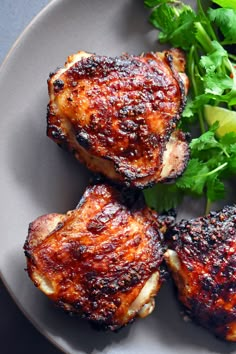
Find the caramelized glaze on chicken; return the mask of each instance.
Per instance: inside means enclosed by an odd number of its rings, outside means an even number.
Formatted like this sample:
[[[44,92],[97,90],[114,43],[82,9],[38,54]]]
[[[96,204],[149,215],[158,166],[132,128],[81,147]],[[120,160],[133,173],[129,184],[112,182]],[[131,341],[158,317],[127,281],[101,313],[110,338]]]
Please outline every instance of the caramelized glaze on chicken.
[[[236,341],[236,206],[226,207],[221,211],[217,212],[212,212],[206,217],[202,217],[192,220],[183,220],[174,227],[170,243],[170,247],[165,256],[166,261],[172,273],[179,292],[179,297],[181,301],[186,307],[190,316],[200,324],[214,332],[218,336],[230,341]]]
[[[172,170],[172,178],[180,175],[184,170],[188,157],[188,145],[183,134],[179,140],[177,134],[172,135],[179,146],[178,157],[172,144],[168,144],[172,151],[168,154],[169,160],[165,160],[165,153],[169,139],[174,130],[182,112],[188,87],[188,80],[184,72],[185,60],[182,52],[176,49],[160,53],[149,53],[138,56],[125,55],[113,58],[80,52],[68,58],[65,67],[50,75],[48,82],[50,101],[48,106],[47,127],[47,135],[58,144],[71,152],[92,171],[101,173],[112,180],[120,182],[130,186],[142,188],[149,186],[156,182],[163,181],[170,178],[167,171]]]
[[[172,219],[159,217],[156,213],[145,206],[142,198],[130,193],[124,196],[110,185],[98,184],[88,187],[77,209],[70,211],[65,214],[52,214],[41,216],[30,224],[28,237],[24,247],[27,258],[27,265],[28,273],[34,284],[55,302],[59,306],[68,312],[75,313],[105,328],[115,330],[125,325],[138,316],[144,317],[151,313],[154,307],[154,298],[160,287],[162,280],[160,269],[164,251],[163,242],[163,234]]]

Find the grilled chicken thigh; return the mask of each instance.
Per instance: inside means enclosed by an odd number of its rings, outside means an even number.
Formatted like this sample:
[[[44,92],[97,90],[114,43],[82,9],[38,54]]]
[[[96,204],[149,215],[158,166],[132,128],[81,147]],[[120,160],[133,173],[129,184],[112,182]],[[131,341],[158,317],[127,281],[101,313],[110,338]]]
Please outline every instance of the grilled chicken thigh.
[[[169,170],[173,179],[182,173],[188,159],[188,145],[183,133],[172,134],[179,119],[185,103],[185,99],[188,88],[188,79],[184,73],[185,61],[182,51],[175,49],[161,53],[149,53],[138,56],[125,55],[113,58],[82,52],[69,56],[64,68],[59,69],[50,75],[48,86],[50,99],[48,107],[47,124],[47,135],[58,144],[73,153],[77,159],[86,164],[92,171],[101,173],[112,180],[134,187],[144,188],[156,182],[163,181],[170,179]],[[178,155],[174,149],[178,146]],[[169,152],[165,153],[168,146]]]
[[[160,269],[164,251],[163,242],[163,235],[172,218],[159,217],[156,213],[145,206],[141,197],[135,198],[131,192],[125,196],[109,185],[105,184],[98,184],[88,187],[77,209],[70,211],[65,214],[52,214],[41,216],[30,224],[28,236],[24,247],[27,260],[27,267],[28,273],[34,284],[58,305],[68,312],[77,314],[105,328],[115,330],[125,325],[138,316],[144,317],[151,313],[154,307],[154,298],[160,287],[162,280]]]
[[[218,336],[230,341],[236,341],[236,206],[226,207],[221,211],[211,213],[206,217],[200,217],[191,221],[183,220],[174,227],[170,243],[170,249],[165,253],[165,258],[177,286],[179,294],[179,298],[186,307],[190,316],[200,324],[214,332]]]

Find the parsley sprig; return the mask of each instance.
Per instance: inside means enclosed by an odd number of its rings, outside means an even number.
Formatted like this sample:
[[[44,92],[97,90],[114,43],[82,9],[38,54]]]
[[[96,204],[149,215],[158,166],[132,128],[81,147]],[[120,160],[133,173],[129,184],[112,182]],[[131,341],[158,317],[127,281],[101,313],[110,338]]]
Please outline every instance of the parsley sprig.
[[[190,80],[191,88],[186,107],[183,113],[179,126],[183,130],[192,130],[193,125],[199,123],[200,135],[192,139],[190,144],[191,158],[184,173],[174,184],[168,185],[158,184],[144,192],[147,203],[159,211],[166,210],[177,206],[181,201],[184,195],[190,195],[196,197],[206,196],[206,213],[210,210],[212,202],[223,199],[226,193],[226,179],[236,174],[236,134],[232,131],[218,139],[216,132],[220,124],[216,123],[211,127],[207,125],[204,115],[204,105],[208,105],[224,107],[230,110],[235,110],[236,102],[236,55],[229,49],[236,45],[236,4],[231,0],[212,0],[215,6],[204,9],[201,1],[197,0],[197,7],[196,11],[184,2],[176,0],[144,0],[145,5],[151,9],[149,20],[154,27],[159,30],[158,39],[160,43],[168,43],[172,46],[183,49],[187,56],[187,73]]]

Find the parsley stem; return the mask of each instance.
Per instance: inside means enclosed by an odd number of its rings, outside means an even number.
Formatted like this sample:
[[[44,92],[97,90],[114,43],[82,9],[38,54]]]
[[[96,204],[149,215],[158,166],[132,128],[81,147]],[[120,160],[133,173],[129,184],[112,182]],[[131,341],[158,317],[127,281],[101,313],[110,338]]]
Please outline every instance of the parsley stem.
[[[224,67],[228,69],[230,73],[232,73],[233,67],[229,59],[228,58],[224,58],[226,59],[223,59],[223,63]],[[224,72],[225,74],[225,71]]]
[[[195,22],[195,27],[197,31],[196,36],[196,38],[199,43],[204,51],[207,53],[211,52],[212,48],[211,40],[204,28],[200,22]]]
[[[188,71],[190,75],[191,79],[191,81],[194,93],[196,96],[197,91],[198,91],[195,79],[195,68],[194,57],[195,45],[191,46],[188,57]]]
[[[201,109],[198,110],[199,121],[200,127],[202,134],[206,131],[204,121],[204,117]]]
[[[222,164],[221,165],[214,169],[209,172],[202,174],[197,175],[200,177],[204,177],[209,176],[225,168],[228,164],[228,162],[226,162]]]
[[[228,164],[228,162],[226,162],[222,164],[213,170],[211,171],[204,175],[209,176],[225,168]]]
[[[198,12],[201,16],[202,17],[204,18],[204,23],[207,28],[206,29],[209,34],[213,40],[217,40],[217,38],[213,28],[212,27],[212,26],[207,16],[205,11],[203,9],[201,2],[201,0],[197,0]]]
[[[235,55],[228,53],[228,57],[234,61],[236,61],[236,55]]]
[[[195,62],[196,60],[197,62],[196,57],[197,56],[196,47],[193,45],[192,45],[189,52],[188,61],[188,70],[191,80],[193,91],[195,97],[199,95],[199,91],[198,86],[196,79],[198,77],[200,77],[199,70],[198,72],[198,67]],[[205,128],[203,114],[201,109],[198,109],[198,115],[201,132],[203,133],[205,132]]]
[[[225,154],[227,158],[230,158],[230,156],[226,150],[226,149],[222,147],[222,150],[224,154]]]
[[[179,16],[179,12],[174,6],[173,8],[174,12],[176,16],[177,19]]]
[[[211,205],[212,203],[210,199],[208,198],[207,197],[205,211],[205,215],[208,215],[211,209]]]
[[[212,175],[212,174],[217,172],[225,167],[227,167],[225,166],[229,163],[226,162],[224,163],[213,170],[206,174],[207,176]],[[208,197],[206,200],[205,215],[209,214],[209,211],[210,213],[212,203],[210,199]]]

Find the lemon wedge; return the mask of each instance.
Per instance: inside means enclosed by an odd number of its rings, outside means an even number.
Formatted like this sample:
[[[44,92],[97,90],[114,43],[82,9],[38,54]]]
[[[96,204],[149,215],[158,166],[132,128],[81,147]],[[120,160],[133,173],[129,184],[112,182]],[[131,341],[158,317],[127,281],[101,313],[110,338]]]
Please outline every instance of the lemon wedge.
[[[213,125],[217,120],[219,123],[219,127],[216,132],[217,137],[221,137],[228,133],[232,132],[236,133],[236,111],[232,111],[227,109],[215,106],[208,105],[204,105],[204,112],[205,118],[209,126]]]

